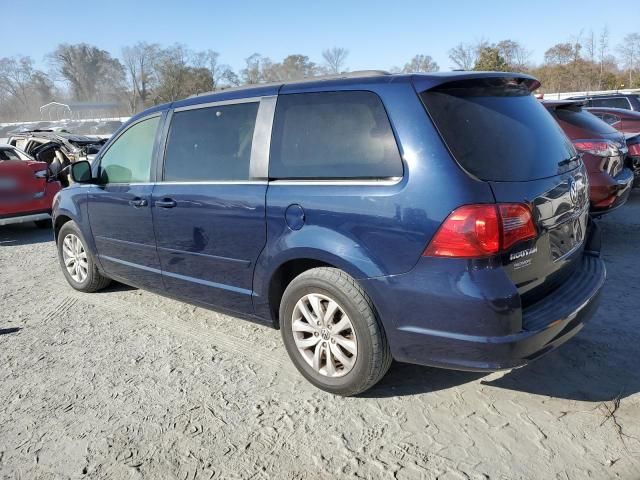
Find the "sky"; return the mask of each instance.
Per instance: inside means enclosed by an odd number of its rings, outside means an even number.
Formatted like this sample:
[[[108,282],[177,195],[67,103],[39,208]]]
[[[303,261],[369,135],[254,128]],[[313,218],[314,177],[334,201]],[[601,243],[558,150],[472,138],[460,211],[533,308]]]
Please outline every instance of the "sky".
[[[312,1],[276,0],[266,1],[130,0],[62,0],[55,2],[48,0],[0,0],[3,29],[0,56],[27,55],[32,56],[40,68],[46,68],[45,55],[61,43],[90,43],[119,56],[122,46],[142,41],[164,45],[182,43],[195,50],[213,49],[221,54],[220,61],[240,70],[248,56],[256,52],[277,61],[292,53],[304,54],[317,63],[322,63],[321,51],[326,48],[336,46],[349,49],[347,62],[349,70],[388,69],[394,66],[401,67],[416,54],[431,55],[444,71],[455,67],[448,58],[448,50],[460,42],[473,42],[483,39],[493,42],[508,38],[519,41],[532,51],[532,60],[537,63],[542,61],[546,49],[557,43],[570,40],[581,32],[598,31],[607,26],[610,32],[610,43],[614,49],[628,32],[640,32],[640,7],[637,1],[618,0],[614,2],[546,0],[536,2],[492,1],[487,2],[460,0],[431,2],[427,0]]]

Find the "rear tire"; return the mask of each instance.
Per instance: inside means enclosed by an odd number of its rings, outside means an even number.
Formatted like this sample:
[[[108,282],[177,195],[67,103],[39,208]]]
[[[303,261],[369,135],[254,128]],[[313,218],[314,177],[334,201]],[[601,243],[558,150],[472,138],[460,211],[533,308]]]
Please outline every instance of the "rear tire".
[[[393,360],[384,330],[376,315],[370,298],[351,276],[338,269],[322,267],[309,270],[301,274],[290,283],[284,292],[280,307],[280,329],[286,349],[295,366],[306,379],[318,388],[337,395],[350,396],[364,392],[376,384],[387,372]]]
[[[59,261],[64,275],[68,283],[75,289],[82,292],[89,293],[96,292],[108,286],[111,280],[100,273],[93,257],[86,247],[87,244],[80,230],[75,222],[69,221],[63,225],[59,232],[57,244],[58,254]]]

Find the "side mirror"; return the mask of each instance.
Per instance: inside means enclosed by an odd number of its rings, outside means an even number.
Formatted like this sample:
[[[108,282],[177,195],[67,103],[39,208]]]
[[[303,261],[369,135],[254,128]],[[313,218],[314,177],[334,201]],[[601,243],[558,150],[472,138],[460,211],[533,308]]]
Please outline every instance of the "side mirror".
[[[75,183],[91,183],[93,179],[92,177],[91,166],[88,161],[79,161],[71,164],[71,177]]]

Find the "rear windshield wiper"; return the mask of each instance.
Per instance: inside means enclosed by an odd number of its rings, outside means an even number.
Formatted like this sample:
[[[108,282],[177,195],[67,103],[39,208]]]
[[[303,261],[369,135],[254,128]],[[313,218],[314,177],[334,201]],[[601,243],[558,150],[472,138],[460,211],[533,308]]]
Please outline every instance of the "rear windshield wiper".
[[[576,161],[580,160],[583,154],[579,153],[578,154],[574,156],[564,160],[560,160],[562,161],[558,162],[558,166],[563,166],[568,165]]]

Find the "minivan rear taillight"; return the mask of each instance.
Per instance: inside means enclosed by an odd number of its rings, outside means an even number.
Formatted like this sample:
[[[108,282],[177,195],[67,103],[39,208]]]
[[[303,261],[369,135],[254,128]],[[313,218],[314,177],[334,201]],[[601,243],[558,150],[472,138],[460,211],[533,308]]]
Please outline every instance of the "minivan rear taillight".
[[[437,232],[424,252],[424,256],[471,258],[491,256],[509,248],[516,243],[535,238],[537,233],[529,207],[522,204],[500,203],[502,204],[487,204],[467,205],[460,207],[450,214]]]

